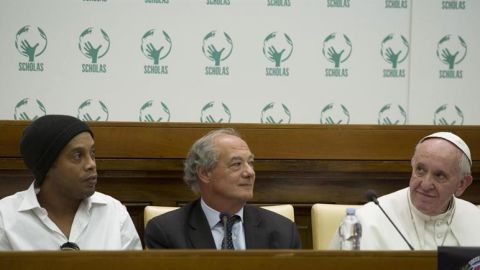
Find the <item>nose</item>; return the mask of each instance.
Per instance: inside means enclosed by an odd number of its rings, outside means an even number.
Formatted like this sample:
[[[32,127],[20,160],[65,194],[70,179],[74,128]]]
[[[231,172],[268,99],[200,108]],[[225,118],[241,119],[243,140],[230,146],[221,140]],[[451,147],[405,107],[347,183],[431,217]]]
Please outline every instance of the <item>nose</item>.
[[[434,185],[434,180],[432,175],[430,174],[428,174],[420,180],[420,187],[424,190],[426,190],[433,189]]]
[[[86,165],[86,169],[89,170],[96,170],[96,164],[95,157],[90,155],[87,155]]]
[[[255,175],[255,171],[254,170],[253,165],[252,165],[248,163],[247,162],[244,168],[243,173],[245,177],[251,177]]]

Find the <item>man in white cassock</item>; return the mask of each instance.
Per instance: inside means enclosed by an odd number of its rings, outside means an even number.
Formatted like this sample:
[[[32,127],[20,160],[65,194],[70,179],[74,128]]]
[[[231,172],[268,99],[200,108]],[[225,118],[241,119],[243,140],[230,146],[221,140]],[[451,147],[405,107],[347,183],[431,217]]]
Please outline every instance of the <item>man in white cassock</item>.
[[[415,250],[433,250],[440,246],[480,246],[480,209],[471,203],[459,198],[472,182],[471,170],[472,162],[470,151],[466,143],[455,134],[447,132],[438,132],[422,138],[417,145],[411,161],[412,171],[409,187],[381,197],[377,200]],[[360,249],[365,250],[402,250],[409,249],[407,244],[381,211],[372,201],[357,209],[356,213],[362,225],[362,234]],[[337,232],[330,243],[330,249],[340,249],[340,239]]]

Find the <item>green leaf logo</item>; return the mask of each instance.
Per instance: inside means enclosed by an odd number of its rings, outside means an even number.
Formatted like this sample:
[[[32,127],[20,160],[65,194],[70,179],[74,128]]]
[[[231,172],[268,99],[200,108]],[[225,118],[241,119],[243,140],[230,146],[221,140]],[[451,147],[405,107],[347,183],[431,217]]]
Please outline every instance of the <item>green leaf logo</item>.
[[[107,54],[110,48],[110,39],[107,33],[103,29],[99,29],[91,27],[83,31],[80,36],[79,41],[78,47],[82,54],[88,58],[91,59],[92,63],[97,63],[98,60]]]
[[[454,69],[455,64],[458,64],[464,60],[467,54],[467,45],[463,38],[459,36],[446,35],[438,42],[436,54],[440,61],[445,64],[448,65],[449,69]]]
[[[261,112],[261,120],[260,118],[261,123],[266,124],[289,124],[291,120],[291,113],[287,106],[283,103],[277,104],[275,102],[271,102],[264,107]]]
[[[464,115],[462,111],[458,106],[454,105],[452,105],[444,104],[440,106],[435,110],[433,123],[436,125],[463,125],[464,121]]]
[[[352,52],[352,43],[348,37],[344,34],[333,33],[326,37],[323,43],[322,53],[327,60],[335,65],[335,68],[339,68],[341,63],[345,62],[350,56]]]
[[[14,119],[17,120],[34,120],[42,116],[46,115],[46,109],[42,102],[41,101],[37,99],[24,98],[18,102],[15,107],[14,112]]]
[[[268,35],[265,39],[263,43],[263,53],[268,60],[275,63],[275,67],[280,67],[281,62],[285,62],[288,58],[289,59],[293,51],[293,42],[289,36],[285,33],[281,33],[273,32]]]
[[[88,99],[83,102],[80,105],[77,112],[77,118],[83,121],[108,121],[109,116],[109,112],[107,106],[101,101],[97,101],[92,99]]]
[[[212,101],[202,107],[200,121],[202,123],[230,123],[231,119],[231,114],[230,110],[227,105],[222,102],[218,102]]]
[[[153,60],[153,65],[158,65],[160,60],[164,59],[170,54],[172,47],[172,41],[170,37],[167,32],[163,31],[158,31],[154,29],[151,29],[144,34],[141,41],[141,50],[144,55],[149,59]]]
[[[40,27],[36,27],[28,25],[26,25],[19,30],[16,35],[15,46],[20,54],[27,57],[29,62],[33,62],[37,56],[41,55],[45,51],[47,47],[47,37],[44,31]]]
[[[139,121],[142,122],[169,122],[170,120],[170,111],[167,105],[164,103],[160,101],[149,100],[141,107],[139,117]]]
[[[342,104],[329,103],[322,109],[320,117],[320,124],[348,124],[350,120],[350,114],[347,108]]]
[[[391,64],[393,69],[396,69],[398,64],[403,62],[408,57],[409,51],[409,44],[407,40],[403,35],[394,34],[390,34],[383,39],[381,46],[381,53],[380,51],[382,57],[387,63]]]
[[[206,35],[203,40],[202,50],[205,56],[210,60],[214,62],[215,66],[220,66],[220,62],[225,60],[230,56],[233,50],[233,42],[229,35],[225,32],[221,33],[217,33],[217,31],[212,31]]]
[[[397,104],[393,105],[392,103],[388,103],[383,106],[380,110],[378,114],[378,119],[377,121],[379,125],[404,125],[406,124],[407,114],[405,110],[402,106]]]

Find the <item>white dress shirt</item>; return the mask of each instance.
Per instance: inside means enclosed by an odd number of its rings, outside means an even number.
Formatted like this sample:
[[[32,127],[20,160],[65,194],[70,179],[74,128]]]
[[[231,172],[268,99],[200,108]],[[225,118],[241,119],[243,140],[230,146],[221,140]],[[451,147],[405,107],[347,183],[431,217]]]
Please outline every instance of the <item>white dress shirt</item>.
[[[215,210],[210,207],[201,199],[201,206],[204,213],[206,217],[214,239],[215,244],[217,249],[221,249],[225,233],[223,224],[220,221],[220,212]],[[232,230],[232,239],[235,250],[245,250],[246,248],[244,231],[243,226],[243,206],[235,215],[239,216],[240,220],[233,225]]]
[[[40,206],[36,195],[39,191],[32,183],[28,189],[4,198],[0,202],[0,250],[59,250],[60,246],[68,241],[77,244],[81,250],[119,250],[142,249],[141,243],[132,221],[125,207],[117,200],[107,195],[97,192],[80,203],[74,218],[69,237],[67,238],[54,222],[49,218],[46,210]]]

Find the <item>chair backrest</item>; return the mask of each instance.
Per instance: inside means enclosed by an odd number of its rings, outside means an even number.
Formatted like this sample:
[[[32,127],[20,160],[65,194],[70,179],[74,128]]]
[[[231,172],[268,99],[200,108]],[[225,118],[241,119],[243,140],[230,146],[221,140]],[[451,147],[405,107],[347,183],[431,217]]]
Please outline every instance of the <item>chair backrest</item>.
[[[290,204],[284,204],[280,205],[276,205],[266,206],[262,206],[262,208],[266,209],[281,215],[289,219],[293,222],[295,222],[294,213],[294,209],[292,205]]]
[[[346,209],[351,207],[356,208],[360,207],[362,205],[350,205],[328,204],[323,204],[317,203],[312,206],[311,214],[312,226],[312,241],[314,250],[324,250],[328,249],[330,243],[335,233],[343,218],[346,214]]]
[[[149,220],[157,216],[174,210],[179,208],[180,207],[162,206],[146,206],[144,210],[144,225],[146,226]]]
[[[161,215],[168,212],[179,208],[180,207],[162,206],[146,206],[144,210],[144,221],[145,227],[148,222],[151,219],[156,216]],[[288,204],[283,204],[285,205],[280,205],[262,206],[262,208],[266,209],[279,214],[288,218],[294,222],[294,209],[292,205]]]

